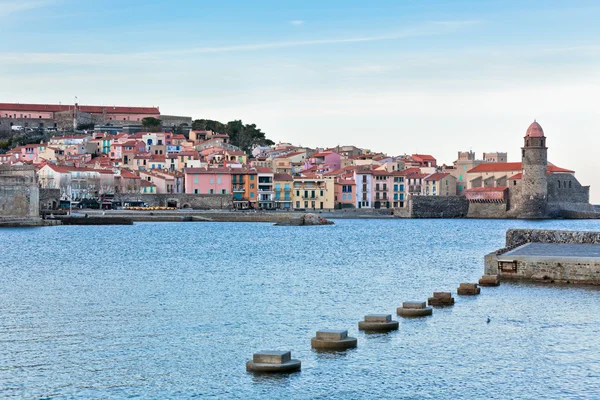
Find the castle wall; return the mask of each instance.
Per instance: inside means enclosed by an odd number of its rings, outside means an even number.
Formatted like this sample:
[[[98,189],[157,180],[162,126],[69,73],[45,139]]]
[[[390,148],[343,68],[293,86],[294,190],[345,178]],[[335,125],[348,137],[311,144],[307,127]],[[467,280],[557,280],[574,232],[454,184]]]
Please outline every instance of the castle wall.
[[[30,166],[14,166],[8,167],[4,166],[0,166],[0,218],[35,218],[39,217],[39,189],[37,184],[37,180],[34,168]]]
[[[394,216],[401,218],[462,218],[467,216],[469,204],[464,196],[411,196],[408,200],[407,207],[394,209]]]

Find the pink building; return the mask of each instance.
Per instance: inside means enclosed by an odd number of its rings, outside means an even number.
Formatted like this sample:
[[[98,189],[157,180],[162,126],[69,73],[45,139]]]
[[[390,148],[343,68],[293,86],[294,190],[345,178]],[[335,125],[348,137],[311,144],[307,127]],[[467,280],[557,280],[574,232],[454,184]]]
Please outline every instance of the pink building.
[[[185,179],[184,187],[187,194],[230,194],[232,186],[231,171],[229,168],[221,168],[188,168],[184,169]]]
[[[305,165],[305,169],[309,169],[316,166],[316,173],[325,174],[334,171],[339,170],[341,166],[341,157],[339,154],[332,151],[324,151],[313,154],[306,162]]]
[[[335,193],[335,200],[336,208],[355,208],[355,204],[356,186],[354,179],[337,178],[334,185]]]

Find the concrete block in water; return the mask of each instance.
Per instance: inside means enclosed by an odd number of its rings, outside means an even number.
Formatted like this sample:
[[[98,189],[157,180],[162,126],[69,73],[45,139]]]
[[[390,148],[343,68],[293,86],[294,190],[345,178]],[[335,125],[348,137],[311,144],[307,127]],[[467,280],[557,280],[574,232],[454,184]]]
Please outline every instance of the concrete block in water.
[[[387,314],[373,314],[365,316],[364,321],[359,321],[358,326],[359,330],[368,331],[389,331],[398,329],[399,325],[398,321],[392,321],[391,315]]]
[[[422,309],[426,308],[426,302],[418,302],[412,301],[410,302],[403,302],[402,304],[402,308],[407,309]]]
[[[321,330],[316,333],[316,336],[311,339],[311,346],[316,349],[331,350],[343,350],[356,347],[357,345],[357,339],[353,337],[348,337],[347,330]]]
[[[460,283],[459,288],[461,289],[465,289],[474,290],[477,288],[477,284],[475,283]]]
[[[426,302],[404,302],[402,306],[397,308],[397,315],[404,317],[420,317],[425,316],[432,315],[432,307],[426,307]]]
[[[301,362],[298,360],[291,359],[291,351],[262,351],[253,355],[253,360],[248,361],[246,364],[247,371],[263,373],[288,373],[297,371],[301,369]]]
[[[366,316],[365,315],[364,321],[369,322],[378,322],[382,323],[391,322],[391,315],[387,314],[371,314]]]
[[[317,339],[324,340],[342,340],[347,338],[348,334],[347,330],[320,330],[322,331],[317,331],[316,336]]]
[[[498,286],[500,283],[498,276],[499,275],[483,275],[481,279],[479,281],[479,286]]]
[[[262,351],[253,355],[253,361],[256,363],[282,364],[283,363],[291,360],[291,351]]]
[[[460,283],[459,287],[457,290],[457,294],[460,295],[476,295],[480,294],[480,289],[476,283]]]
[[[454,304],[454,297],[453,299],[450,292],[434,292],[432,297],[428,298],[428,305],[431,306],[449,306]]]

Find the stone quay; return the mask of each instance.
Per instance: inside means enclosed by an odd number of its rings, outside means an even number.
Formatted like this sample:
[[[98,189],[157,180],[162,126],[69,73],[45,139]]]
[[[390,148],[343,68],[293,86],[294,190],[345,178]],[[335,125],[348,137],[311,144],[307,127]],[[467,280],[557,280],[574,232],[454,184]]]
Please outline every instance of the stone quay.
[[[262,373],[289,373],[301,370],[301,363],[299,360],[291,359],[291,351],[262,351],[253,355],[253,359],[246,363],[246,367],[247,371]]]
[[[397,315],[404,317],[419,317],[432,315],[432,311],[433,311],[432,307],[427,307],[425,302],[412,301],[410,302],[403,302],[401,307],[397,307]]]
[[[460,295],[479,295],[481,290],[476,283],[460,283],[459,287],[457,289],[457,294]]]
[[[386,331],[397,330],[399,326],[398,321],[392,321],[392,316],[389,314],[371,314],[365,316],[363,321],[359,321],[358,326],[359,330],[368,331]]]
[[[499,275],[483,275],[481,279],[478,282],[479,286],[499,286],[500,282],[498,276]]]
[[[454,304],[454,299],[451,294],[450,292],[434,292],[433,297],[429,297],[428,300],[428,305],[431,306],[450,306]]]
[[[311,344],[312,348],[322,350],[343,350],[357,347],[357,339],[353,337],[348,337],[348,334],[347,330],[322,330],[316,332],[316,336],[311,339]]]

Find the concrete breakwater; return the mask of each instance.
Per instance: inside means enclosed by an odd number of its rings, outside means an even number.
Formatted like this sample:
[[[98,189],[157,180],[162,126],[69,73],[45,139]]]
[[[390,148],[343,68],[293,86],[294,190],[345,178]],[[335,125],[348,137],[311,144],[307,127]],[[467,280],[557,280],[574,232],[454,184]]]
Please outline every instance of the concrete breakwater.
[[[484,269],[486,275],[497,275],[501,279],[528,280],[555,283],[575,283],[600,285],[600,232],[586,232],[551,230],[536,230],[516,229],[507,231],[505,247],[489,254],[484,257]]]
[[[114,216],[108,217],[101,217],[93,216],[89,217],[83,216],[63,216],[56,218],[63,225],[133,225],[133,219],[126,217],[118,217]]]

